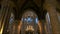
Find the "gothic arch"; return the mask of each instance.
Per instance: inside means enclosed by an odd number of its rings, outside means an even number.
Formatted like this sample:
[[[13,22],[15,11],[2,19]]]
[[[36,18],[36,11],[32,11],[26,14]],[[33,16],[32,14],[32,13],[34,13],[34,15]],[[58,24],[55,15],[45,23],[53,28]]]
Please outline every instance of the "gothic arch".
[[[25,23],[26,25],[24,27],[27,26],[28,26],[27,23],[24,22],[23,23],[24,19],[30,16],[31,17],[35,20],[35,18],[39,18],[38,17],[36,13],[32,10],[25,10],[25,12],[23,13],[21,21],[23,21],[21,22],[22,24],[20,27],[20,31],[21,30],[23,29],[24,31],[23,25]],[[37,24],[34,22],[28,23],[29,24],[33,26],[35,28],[33,24],[35,23],[35,26],[37,26],[35,30],[37,31],[35,32],[42,33],[41,27],[42,29],[41,25],[42,27],[41,22],[38,22],[38,19],[37,20]],[[21,31],[20,33],[22,33]]]
[[[22,18],[26,18],[30,16],[30,17],[35,18],[36,18],[37,23],[38,21],[38,17],[36,13],[32,10],[25,10],[22,16]]]

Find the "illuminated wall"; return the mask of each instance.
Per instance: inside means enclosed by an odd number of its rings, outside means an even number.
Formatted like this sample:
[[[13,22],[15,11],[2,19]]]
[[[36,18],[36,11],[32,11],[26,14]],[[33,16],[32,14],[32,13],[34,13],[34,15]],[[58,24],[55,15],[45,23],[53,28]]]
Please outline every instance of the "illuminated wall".
[[[27,11],[23,13],[22,18],[22,25],[21,30],[21,34],[27,33],[26,32],[26,27],[28,29],[27,34],[29,31],[31,25],[32,29],[30,30],[35,31],[33,33],[35,34],[39,32],[37,32],[38,28],[38,17],[35,13],[35,12],[31,10],[27,10]],[[24,32],[25,33],[23,33],[23,32]]]

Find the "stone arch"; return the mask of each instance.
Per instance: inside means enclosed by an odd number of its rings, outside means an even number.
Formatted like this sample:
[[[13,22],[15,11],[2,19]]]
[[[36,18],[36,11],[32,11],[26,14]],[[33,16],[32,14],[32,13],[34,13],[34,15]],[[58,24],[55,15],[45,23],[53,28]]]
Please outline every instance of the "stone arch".
[[[25,10],[22,16],[22,17],[27,14],[33,14],[30,16],[34,16],[33,15],[37,16],[37,14],[32,10]],[[31,15],[26,15],[29,16]]]
[[[39,31],[41,30],[39,28],[40,28],[39,24],[38,24],[38,17],[37,14],[33,10],[25,10],[24,13],[23,12],[22,19],[21,20],[22,20],[22,24],[20,29],[21,29],[21,31],[23,31],[25,29],[25,27],[29,26],[29,25],[32,26],[34,28],[34,30],[37,30],[33,32],[36,33],[38,30],[39,29]],[[31,22],[24,21],[25,19],[28,20],[28,17],[32,18],[33,20]],[[35,19],[37,20],[37,22],[35,23]],[[24,24],[26,25],[24,26]],[[36,18],[37,18],[37,19]],[[28,24],[28,25],[27,25]],[[24,28],[23,27],[24,27]],[[23,29],[23,30],[22,29]],[[22,33],[22,32],[21,33]]]
[[[35,21],[38,22],[38,17],[36,13],[32,10],[25,10],[22,16],[22,18],[26,18],[30,16],[31,17],[37,20]]]

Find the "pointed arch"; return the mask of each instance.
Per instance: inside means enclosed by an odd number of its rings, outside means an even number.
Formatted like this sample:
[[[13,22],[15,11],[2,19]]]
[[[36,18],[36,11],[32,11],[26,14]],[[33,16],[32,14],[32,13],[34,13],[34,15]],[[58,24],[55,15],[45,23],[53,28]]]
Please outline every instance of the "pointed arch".
[[[36,13],[32,10],[27,10],[25,11],[24,12],[22,16],[22,21],[25,20],[29,21],[33,21],[34,19],[35,23],[38,23],[38,17]]]

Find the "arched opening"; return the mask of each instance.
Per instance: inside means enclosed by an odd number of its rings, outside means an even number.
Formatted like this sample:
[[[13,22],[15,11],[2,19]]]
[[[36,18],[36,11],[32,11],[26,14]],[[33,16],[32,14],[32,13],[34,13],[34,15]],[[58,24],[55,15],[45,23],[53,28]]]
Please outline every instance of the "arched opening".
[[[49,11],[48,13],[47,11],[46,16],[46,20],[45,27],[46,29],[45,30],[46,34],[51,34],[52,33],[52,29],[50,19]]]
[[[38,21],[38,17],[36,13],[32,10],[26,10],[26,12],[24,12],[22,16],[22,20],[23,22],[26,21],[29,23],[33,21],[34,19],[36,24]]]
[[[14,18],[14,14],[12,12],[10,18],[9,22],[9,26],[10,34],[13,28]]]
[[[36,14],[33,10],[26,10],[23,14],[22,17],[21,21],[22,21],[22,26],[21,26],[21,34],[24,34],[25,33],[25,34],[35,34],[38,33],[37,31],[38,31],[38,27],[40,27],[38,26],[38,17]],[[23,33],[23,32],[25,32]],[[40,33],[40,32],[39,33]]]

